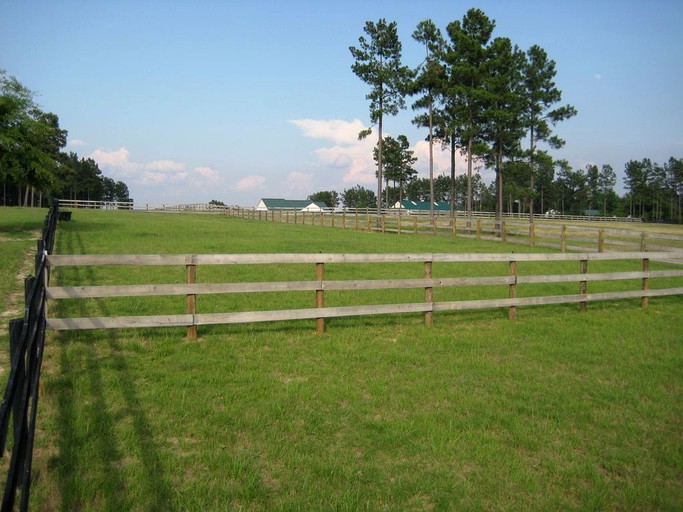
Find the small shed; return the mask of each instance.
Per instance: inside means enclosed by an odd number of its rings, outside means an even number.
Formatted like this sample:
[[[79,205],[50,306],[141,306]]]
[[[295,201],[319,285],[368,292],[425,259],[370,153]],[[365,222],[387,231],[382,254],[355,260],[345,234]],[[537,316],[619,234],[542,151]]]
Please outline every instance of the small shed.
[[[284,210],[310,212],[324,212],[330,210],[326,203],[317,201],[305,200],[290,200],[279,198],[262,198],[259,202],[256,208],[257,211],[275,211]]]

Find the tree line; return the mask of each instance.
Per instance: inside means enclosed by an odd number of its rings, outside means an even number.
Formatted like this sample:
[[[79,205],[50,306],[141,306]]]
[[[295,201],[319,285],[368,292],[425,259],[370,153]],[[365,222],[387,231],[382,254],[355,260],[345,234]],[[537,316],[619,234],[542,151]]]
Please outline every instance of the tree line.
[[[35,93],[0,68],[0,180],[2,184],[2,205],[42,206],[52,197],[81,200],[108,201],[131,201],[127,185],[121,181],[116,181],[103,175],[96,162],[90,158],[79,158],[76,153],[62,151],[66,144],[67,130],[60,128],[58,115],[42,111],[35,101]]]
[[[411,37],[424,48],[424,58],[415,68],[402,63],[402,44],[398,37],[397,24],[383,19],[367,22],[357,45],[349,48],[354,60],[351,70],[371,88],[368,94],[371,128],[361,131],[359,138],[367,137],[377,130],[377,143],[374,151],[377,183],[374,206],[379,211],[403,196],[412,200],[450,201],[452,213],[459,207],[469,216],[476,205],[495,212],[499,219],[505,211],[524,210],[532,219],[536,211],[556,210],[566,213],[598,212],[603,215],[629,214],[655,220],[680,220],[683,180],[680,169],[681,160],[673,158],[661,166],[646,160],[629,162],[625,168],[627,196],[620,199],[614,191],[616,176],[610,164],[574,170],[566,161],[553,159],[549,151],[560,148],[566,143],[553,132],[558,123],[577,115],[577,110],[569,104],[562,104],[562,94],[555,82],[556,64],[538,44],[523,51],[507,37],[493,37],[495,23],[481,9],[471,8],[463,17],[448,24],[444,33],[430,20],[420,21]],[[405,108],[408,97],[413,98],[414,124],[427,129],[426,139],[429,143],[429,179],[417,180],[407,139],[402,134],[395,139],[383,135],[385,118]],[[433,144],[451,151],[450,177],[434,176]],[[495,170],[495,182],[488,186],[482,184],[474,170],[483,166]],[[467,172],[463,180],[455,177],[456,159],[458,152],[466,158]],[[360,192],[349,188],[351,202]]]
[[[539,211],[571,215],[594,215],[641,218],[650,221],[683,223],[683,159],[671,158],[662,165],[645,158],[640,161],[632,160],[625,165],[626,187],[630,191],[621,197],[615,192],[616,174],[610,164],[599,166],[591,163],[583,169],[574,169],[564,160],[552,161],[552,167],[540,166],[536,181]],[[467,203],[468,177],[463,174],[452,180],[450,176],[440,175],[433,179],[416,177],[418,172],[413,168],[405,173],[405,178],[390,186],[396,171],[385,167],[384,176],[389,178],[383,192],[386,203],[391,206],[403,199],[420,202],[433,200],[439,202],[451,202],[457,211],[465,211]],[[341,206],[346,208],[377,209],[377,197],[375,192],[357,184],[339,193],[332,190],[319,191],[307,197],[312,200],[323,202],[334,208]],[[505,190],[504,211],[514,213],[528,213],[528,204],[521,200],[528,194],[526,169],[522,166],[516,167],[511,166]],[[495,211],[497,199],[495,182],[486,184],[479,173],[472,175],[471,198],[473,211]]]

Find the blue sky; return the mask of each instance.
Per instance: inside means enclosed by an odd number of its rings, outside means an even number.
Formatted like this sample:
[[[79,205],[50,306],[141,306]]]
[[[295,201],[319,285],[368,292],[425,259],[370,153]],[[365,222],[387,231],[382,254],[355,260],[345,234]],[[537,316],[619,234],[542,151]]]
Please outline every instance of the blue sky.
[[[658,162],[683,155],[683,2],[676,0],[512,1],[296,1],[196,1],[0,0],[0,66],[36,93],[42,109],[56,113],[70,137],[67,149],[97,160],[106,175],[126,182],[137,204],[208,202],[212,199],[253,207],[261,197],[303,198],[317,190],[343,190],[359,184],[375,190],[371,149],[375,139],[357,142],[356,133],[369,123],[367,88],[351,71],[352,58],[347,47],[357,44],[366,21],[382,18],[398,23],[405,63],[416,67],[424,52],[410,37],[418,22],[429,17],[444,31],[449,22],[461,18],[470,7],[479,7],[496,22],[495,36],[505,36],[524,49],[539,43],[557,63],[557,84],[563,93],[563,102],[576,106],[579,115],[557,126],[555,133],[566,140],[566,147],[552,154],[579,169],[590,163],[613,165],[621,182],[626,161],[648,157]],[[426,176],[428,166],[425,132],[410,124],[415,112],[408,110],[385,121],[385,130],[392,135],[407,134],[419,159],[417,168]],[[448,156],[437,157],[436,173],[448,172]],[[492,181],[492,172],[481,170],[485,181]],[[458,157],[458,169],[466,167],[465,158]]]

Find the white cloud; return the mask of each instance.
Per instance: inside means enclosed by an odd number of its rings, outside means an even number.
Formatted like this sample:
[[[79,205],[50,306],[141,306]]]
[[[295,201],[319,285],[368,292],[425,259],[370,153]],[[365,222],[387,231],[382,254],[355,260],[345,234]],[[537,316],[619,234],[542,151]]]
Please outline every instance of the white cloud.
[[[265,188],[266,179],[264,176],[256,175],[248,176],[241,179],[231,187],[234,190],[239,191],[262,190]]]
[[[176,172],[184,170],[186,164],[167,159],[143,163],[130,161],[130,151],[124,147],[122,147],[117,150],[109,151],[98,149],[88,156],[96,161],[99,165],[109,167],[124,173],[125,176],[135,172]]]
[[[314,192],[315,181],[312,173],[292,172],[288,174],[285,182],[286,196],[297,196],[297,198],[302,199]]]
[[[330,140],[337,144],[353,144],[357,142],[359,132],[366,128],[360,120],[355,119],[351,122],[337,119],[326,120],[304,119],[292,120],[288,121],[300,129],[305,137]]]
[[[216,185],[224,182],[220,173],[214,169],[210,167],[195,167],[193,170],[196,175],[199,175],[200,179],[208,185]]]
[[[598,81],[602,80],[602,75],[599,73],[597,73],[593,75],[593,78]]]
[[[68,145],[71,146],[84,146],[88,143],[80,139],[73,139],[68,141]]]

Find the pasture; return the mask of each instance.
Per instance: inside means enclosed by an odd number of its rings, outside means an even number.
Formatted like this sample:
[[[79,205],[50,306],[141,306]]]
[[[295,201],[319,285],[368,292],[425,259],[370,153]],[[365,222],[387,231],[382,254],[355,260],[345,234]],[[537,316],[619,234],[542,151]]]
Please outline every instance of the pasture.
[[[636,299],[592,304],[581,315],[574,304],[520,309],[514,322],[503,309],[439,314],[429,329],[420,314],[333,319],[322,335],[307,321],[202,327],[198,341],[187,341],[183,328],[51,333],[47,341],[33,472],[32,510],[679,510],[683,497],[683,296],[652,299],[647,310]],[[387,235],[254,221],[201,214],[168,214],[77,210],[71,221],[58,226],[56,254],[326,252],[532,252],[523,246],[456,238]],[[55,269],[53,282],[91,284],[184,281],[184,269]],[[183,301],[162,297],[150,299],[65,301],[49,306],[61,314],[137,314],[163,308],[184,308]],[[295,266],[238,270],[229,276],[219,268],[200,273],[197,280],[310,278],[310,268]],[[204,308],[237,308],[245,302],[267,307],[283,300],[281,295],[207,299]],[[384,289],[362,297],[340,294],[331,298],[342,304],[358,301],[409,300]],[[374,277],[414,277],[421,270],[387,265],[366,269]],[[33,211],[18,209],[12,225],[20,225],[16,239],[27,239],[34,223]],[[3,291],[9,290],[25,246],[7,253],[13,262],[1,271]],[[336,278],[352,278],[350,269],[339,267]],[[310,294],[297,293],[294,303],[310,301]],[[7,334],[2,332],[5,369]],[[652,262],[652,268],[667,268],[667,264]],[[34,217],[41,226],[45,210]]]

